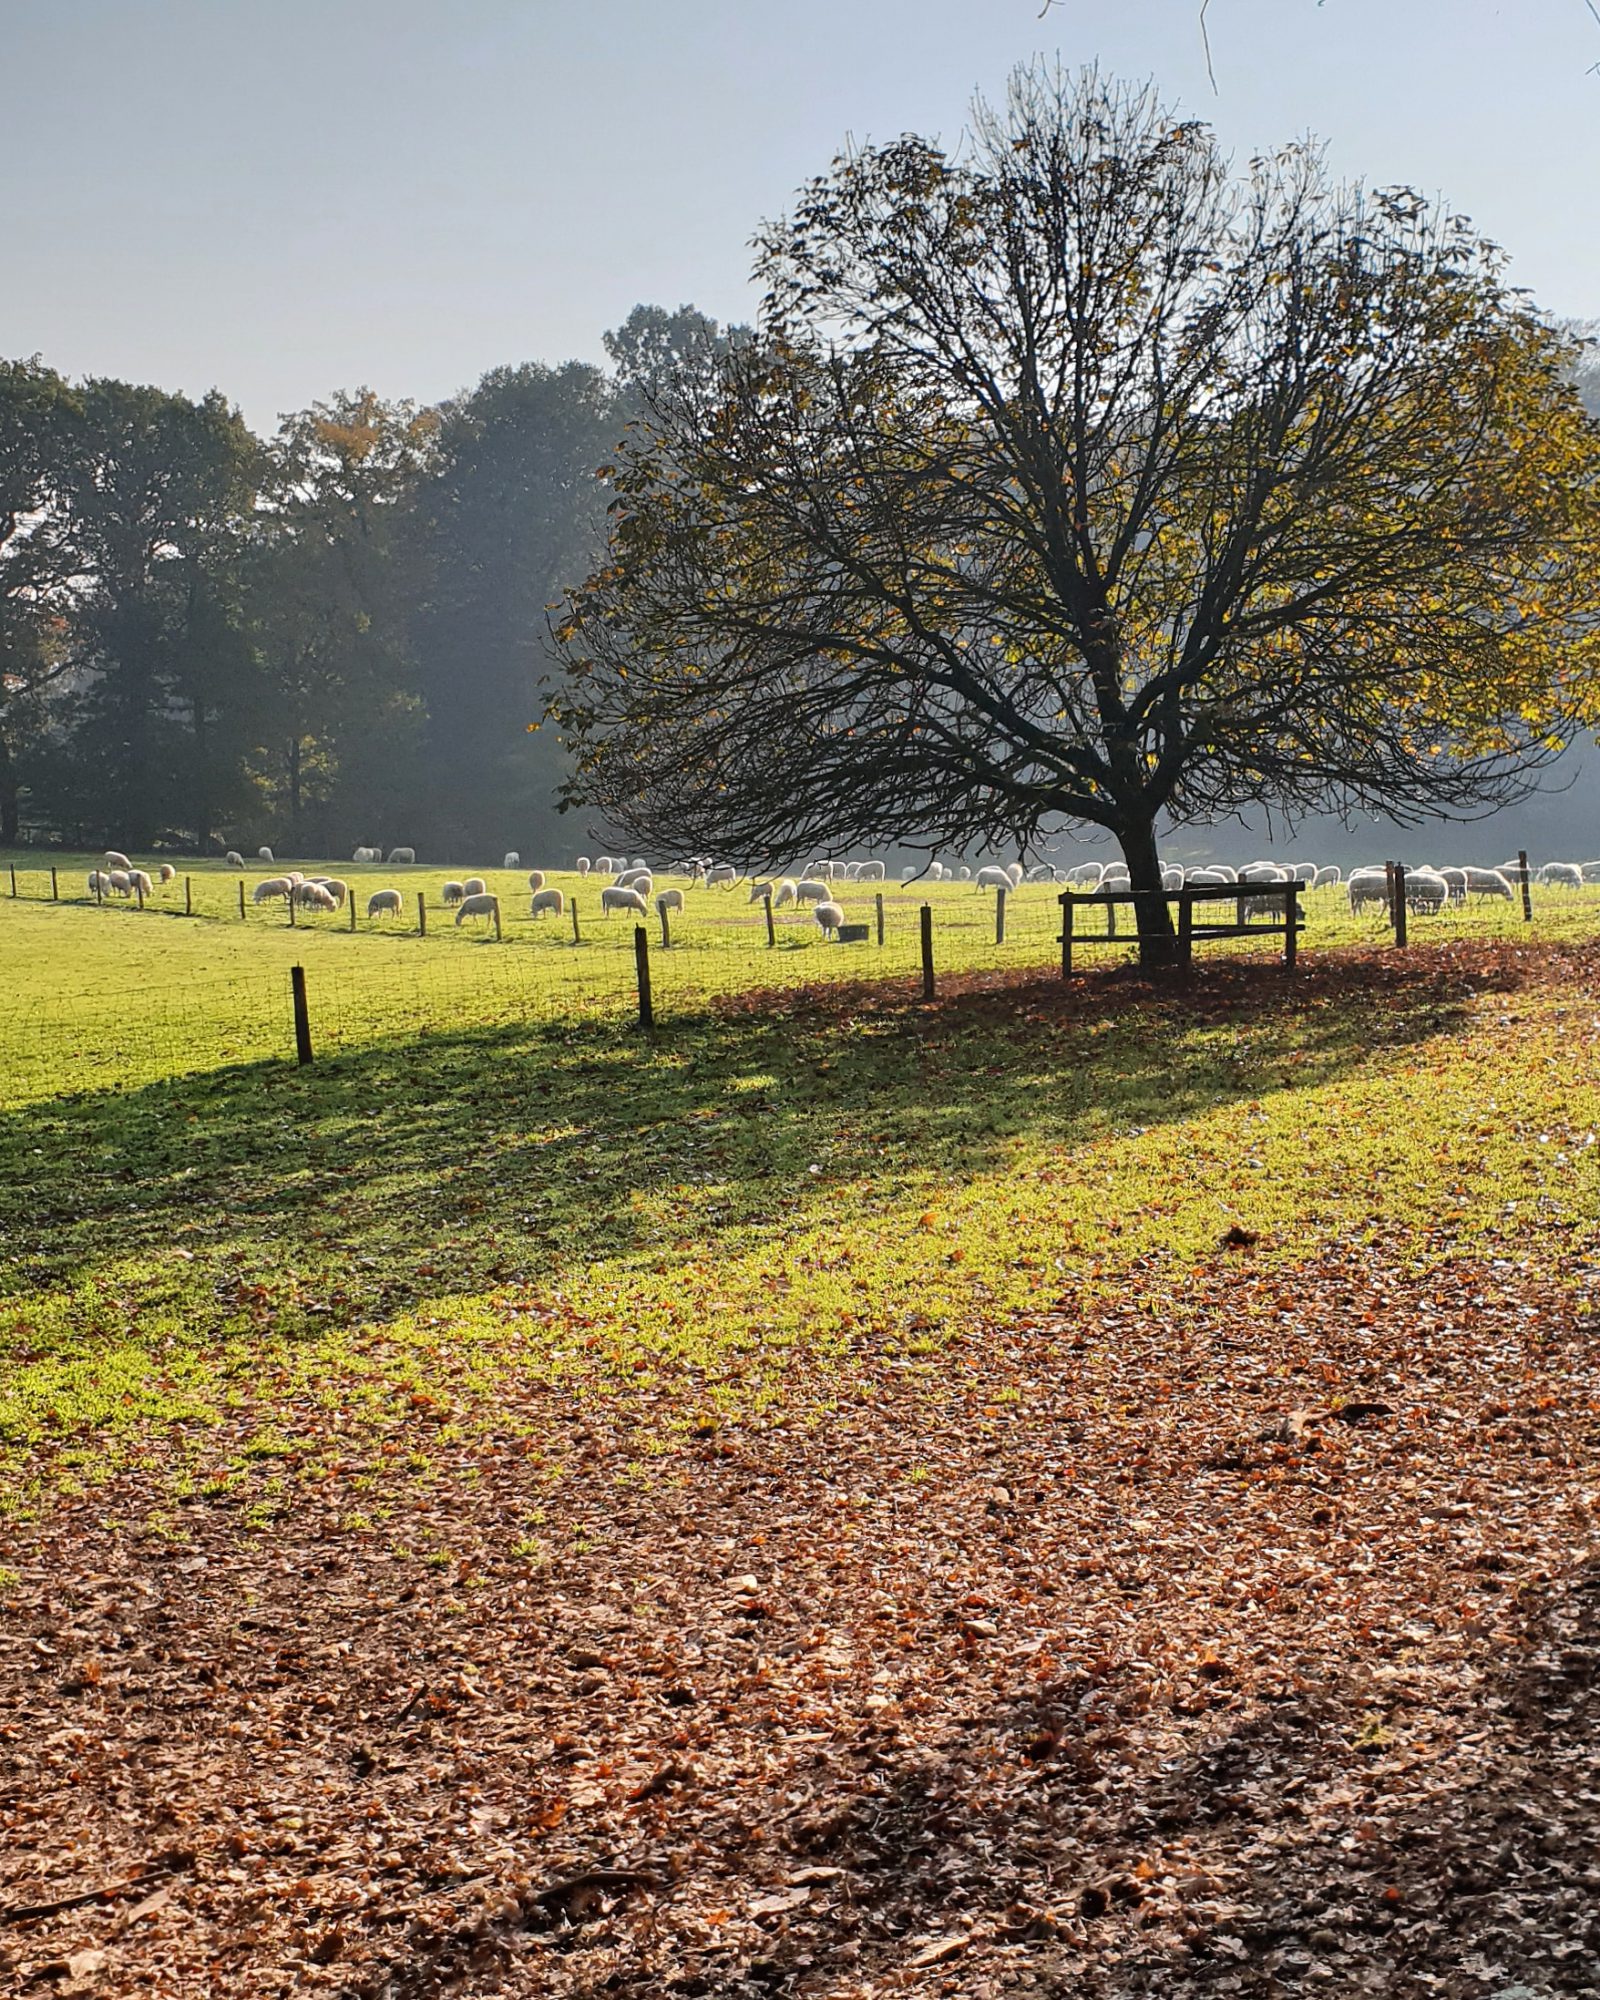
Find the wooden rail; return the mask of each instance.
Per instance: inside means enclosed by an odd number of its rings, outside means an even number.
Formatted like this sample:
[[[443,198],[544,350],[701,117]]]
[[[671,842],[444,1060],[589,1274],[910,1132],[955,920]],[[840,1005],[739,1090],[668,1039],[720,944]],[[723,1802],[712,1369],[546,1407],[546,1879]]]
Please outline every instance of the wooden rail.
[[[1178,964],[1191,965],[1194,942],[1233,937],[1282,936],[1284,969],[1292,973],[1296,965],[1298,934],[1305,922],[1298,900],[1306,885],[1297,881],[1286,883],[1258,883],[1197,885],[1169,891],[1099,891],[1083,894],[1065,890],[1059,897],[1063,918],[1060,936],[1062,977],[1072,977],[1074,949],[1084,946],[1134,942],[1136,937],[1117,931],[1116,910],[1123,906],[1137,912],[1139,906],[1153,900],[1177,907],[1176,935]],[[1082,933],[1076,926],[1077,913],[1098,908],[1106,910],[1106,931]],[[1232,921],[1220,922],[1197,918],[1197,905],[1233,904],[1236,909]],[[1283,902],[1283,917],[1264,919],[1247,912],[1247,904],[1275,901]]]

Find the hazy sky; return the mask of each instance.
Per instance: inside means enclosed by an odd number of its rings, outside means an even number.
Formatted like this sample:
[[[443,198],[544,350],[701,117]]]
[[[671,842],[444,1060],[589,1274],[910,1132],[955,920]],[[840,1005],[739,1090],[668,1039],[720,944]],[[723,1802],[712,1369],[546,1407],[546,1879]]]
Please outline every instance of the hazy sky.
[[[1011,64],[1039,51],[1157,82],[1169,103],[1210,119],[1238,154],[1309,133],[1324,138],[1340,173],[1439,192],[1514,252],[1514,274],[1553,312],[1600,319],[1600,25],[1578,0],[1209,0],[1217,95],[1207,79],[1195,0],[1060,0],[1040,19],[1040,0],[0,0],[0,124],[7,158],[0,354],[40,354],[67,373],[110,373],[194,392],[220,384],[260,427],[338,386],[436,400],[500,362],[601,357],[600,335],[639,301],[695,304],[725,320],[750,313],[748,238],[847,137],[884,138],[909,128],[956,138],[974,88],[997,93]]]

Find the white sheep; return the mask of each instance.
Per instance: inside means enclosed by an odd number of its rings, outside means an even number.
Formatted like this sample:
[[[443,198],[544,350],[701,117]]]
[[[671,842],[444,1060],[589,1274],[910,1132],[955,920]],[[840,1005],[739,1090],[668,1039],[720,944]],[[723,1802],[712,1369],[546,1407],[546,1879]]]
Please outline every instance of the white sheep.
[[[536,894],[544,887],[546,878],[543,870],[532,870],[528,876],[528,884],[531,892]]]
[[[235,850],[228,850],[224,857],[224,864],[226,868],[244,870],[245,864],[242,854]]]
[[[601,890],[601,912],[607,916],[614,910],[628,910],[643,916],[648,914],[648,907],[643,895],[634,890],[612,885]]]
[[[163,886],[175,880],[177,873],[175,866],[165,862],[160,864],[158,871],[158,879]]]
[[[885,864],[878,860],[869,860],[861,864],[857,879],[864,881],[881,881],[885,879]]]
[[[555,888],[535,890],[530,900],[530,916],[537,918],[547,914],[562,916],[565,912],[565,900],[562,890]]]
[[[292,900],[299,907],[329,911],[335,910],[338,906],[332,893],[318,881],[304,881],[295,885],[292,891]]]
[[[1181,889],[1184,883],[1184,871],[1181,866],[1174,864],[1164,864],[1161,871],[1162,888],[1165,893]]]
[[[1438,871],[1446,882],[1449,893],[1449,900],[1452,905],[1459,905],[1465,903],[1467,891],[1466,872],[1464,868],[1444,867]]]
[[[369,919],[381,915],[390,915],[399,916],[403,909],[403,897],[401,892],[392,887],[372,892],[368,899],[366,912]]]
[[[456,913],[455,921],[457,928],[469,917],[482,917],[488,919],[498,917],[499,901],[497,895],[480,889],[467,894],[460,903]]]
[[[107,867],[126,872],[133,867],[131,860],[123,853],[113,850],[107,850],[102,858]]]
[[[909,883],[917,871],[911,865],[902,866],[900,873],[900,879],[902,884]]]
[[[1023,874],[1023,870],[1021,862],[1012,862],[1005,871],[1009,876],[1013,889],[1021,884]]]
[[[1469,866],[1462,871],[1465,877],[1465,890],[1467,894],[1489,899],[1511,901],[1515,899],[1512,883],[1503,871]]]
[[[1289,865],[1289,876],[1308,888],[1313,886],[1320,871],[1317,864],[1310,862],[1302,862]]]
[[[1184,870],[1184,885],[1197,887],[1222,886],[1227,882],[1227,876],[1223,870],[1213,867],[1192,867]]]
[[[106,878],[113,893],[122,897],[131,897],[133,893],[132,876],[130,870],[112,869]]]
[[[956,870],[958,880],[964,882],[972,880],[972,871],[969,866],[963,865]]]
[[[1576,864],[1565,862],[1551,862],[1543,865],[1538,872],[1537,881],[1544,886],[1581,889],[1583,885],[1582,868]]]
[[[1353,869],[1345,882],[1351,914],[1357,916],[1369,903],[1387,907],[1390,897],[1388,871],[1379,865]]]
[[[594,862],[594,869],[596,873],[610,874],[615,872],[617,864],[614,857],[604,854],[597,857]]]
[[[792,878],[782,878],[777,882],[772,898],[773,907],[777,909],[798,902],[798,883]]]
[[[705,883],[708,888],[722,887],[731,891],[736,885],[739,873],[729,864],[716,864],[705,870]]]
[[[389,865],[414,864],[416,857],[414,848],[409,846],[398,846],[390,849],[388,856]]]
[[[252,895],[252,903],[259,905],[275,900],[285,900],[292,894],[295,886],[286,875],[264,879],[256,885]]]
[[[591,870],[591,862],[588,856],[578,856],[575,863],[575,872],[581,877],[587,877]]]
[[[1581,874],[1584,884],[1592,886],[1600,883],[1600,860],[1581,863]]]
[[[452,907],[460,903],[467,891],[463,883],[455,880],[447,880],[442,886],[441,895],[444,905]]]
[[[86,879],[89,894],[101,896],[114,892],[110,872],[96,869],[89,871]]]
[[[827,900],[831,892],[831,885],[824,880],[807,877],[794,883],[794,900],[799,905],[815,904]]]
[[[154,882],[148,873],[139,869],[127,870],[128,894],[141,893],[146,897],[154,894]]]
[[[286,878],[292,887],[297,887],[307,879],[303,874],[297,871],[289,871]]]
[[[618,876],[615,886],[636,889],[648,898],[653,888],[653,874],[647,869],[630,868]]]
[[[825,935],[836,933],[845,920],[843,909],[836,903],[830,900],[824,900],[816,904],[813,910],[813,919]]]
[[[1042,863],[1034,865],[1025,872],[1024,880],[1031,883],[1043,882],[1050,877],[1051,871],[1049,864]]]
[[[997,866],[985,866],[979,868],[974,879],[974,887],[979,890],[1010,890],[1015,886],[1008,869]]]
[[[514,869],[521,866],[520,853],[516,851],[508,851],[504,858],[503,867],[507,869]]]
[[[1405,895],[1408,909],[1419,914],[1436,914],[1446,906],[1450,898],[1449,884],[1438,870],[1424,866],[1406,869],[1405,878]]]
[[[663,914],[670,912],[682,912],[684,908],[684,892],[678,888],[667,888],[657,893],[654,899],[657,912]]]
[[[1317,868],[1312,884],[1313,889],[1319,889],[1330,886],[1338,886],[1342,881],[1342,872],[1339,866],[1325,865]]]
[[[261,845],[258,849],[257,859],[272,865],[275,858],[270,847]]]
[[[466,879],[462,885],[464,897],[478,896],[488,893],[486,879],[474,876]]]

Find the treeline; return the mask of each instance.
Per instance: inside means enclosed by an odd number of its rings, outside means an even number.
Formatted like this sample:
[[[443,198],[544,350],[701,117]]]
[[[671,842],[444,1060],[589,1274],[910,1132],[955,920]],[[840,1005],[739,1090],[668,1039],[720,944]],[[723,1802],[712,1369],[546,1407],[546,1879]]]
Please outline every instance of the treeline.
[[[697,311],[640,307],[605,342],[612,367],[523,365],[492,370],[467,394],[434,408],[343,392],[285,419],[271,439],[257,437],[219,391],[198,400],[113,380],[67,381],[39,360],[0,362],[0,840],[205,850],[263,842],[299,855],[404,841],[440,858],[489,858],[508,846],[543,855],[578,836],[555,821],[561,751],[550,730],[535,731],[551,600],[585,572],[601,541],[604,497],[594,475],[660,378],[717,350],[729,336]]]

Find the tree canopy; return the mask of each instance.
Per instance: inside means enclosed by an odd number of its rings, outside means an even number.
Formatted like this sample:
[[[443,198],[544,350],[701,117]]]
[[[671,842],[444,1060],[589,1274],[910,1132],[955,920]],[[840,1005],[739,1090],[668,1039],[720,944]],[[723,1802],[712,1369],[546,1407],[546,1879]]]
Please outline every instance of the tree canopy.
[[[1204,822],[1261,802],[1287,811],[1375,806],[1396,817],[1476,811],[1519,795],[1600,687],[1593,595],[1597,435],[1570,385],[1571,347],[1506,281],[1500,253],[1458,218],[1401,189],[1365,195],[1330,183],[1317,152],[1297,145],[1233,171],[1207,127],[1171,117],[1150,91],[1026,68],[957,152],[915,136],[844,155],[759,242],[765,299],[758,334],[655,394],[650,421],[614,461],[611,545],[560,625],[566,672],[552,709],[578,747],[568,802],[595,808],[633,835],[769,861],[825,840],[1033,846],[1063,819],[1105,828],[1121,842],[1136,888],[1158,886],[1157,820]]]

